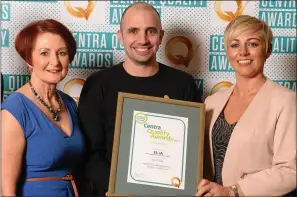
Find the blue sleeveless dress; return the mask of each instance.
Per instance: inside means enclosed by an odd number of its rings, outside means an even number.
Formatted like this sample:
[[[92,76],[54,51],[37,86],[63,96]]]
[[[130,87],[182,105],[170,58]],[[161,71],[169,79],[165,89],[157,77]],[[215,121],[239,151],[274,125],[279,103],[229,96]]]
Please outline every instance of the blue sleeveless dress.
[[[26,145],[23,160],[23,167],[17,196],[74,196],[73,188],[70,181],[65,181],[61,180],[55,181],[25,181],[26,178],[45,177],[62,177],[68,174],[72,173],[73,169],[82,161],[84,150],[84,145],[83,138],[79,126],[76,103],[70,96],[60,91],[58,91],[66,107],[70,119],[71,127],[71,133],[70,137],[65,134],[45,116],[39,108],[32,101],[22,94],[18,92],[13,93],[5,99],[1,106],[1,109],[5,109],[13,115],[22,127],[26,141]]]

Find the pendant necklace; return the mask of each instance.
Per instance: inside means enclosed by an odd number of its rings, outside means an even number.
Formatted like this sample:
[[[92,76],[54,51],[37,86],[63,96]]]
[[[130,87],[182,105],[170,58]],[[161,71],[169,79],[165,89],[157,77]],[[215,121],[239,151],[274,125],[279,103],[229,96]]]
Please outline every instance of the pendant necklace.
[[[55,121],[59,121],[60,119],[59,115],[60,113],[62,104],[56,91],[56,94],[59,106],[57,110],[53,110],[51,106],[50,106],[42,100],[40,96],[37,93],[33,87],[31,83],[31,81],[29,81],[30,89],[31,87],[32,92],[34,95],[42,105],[44,105],[53,115],[54,122]]]

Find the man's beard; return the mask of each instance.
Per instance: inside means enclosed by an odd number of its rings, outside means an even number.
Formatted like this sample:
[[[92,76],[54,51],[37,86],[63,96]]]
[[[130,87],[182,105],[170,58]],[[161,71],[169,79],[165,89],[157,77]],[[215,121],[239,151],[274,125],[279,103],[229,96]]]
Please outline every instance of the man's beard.
[[[151,61],[152,63],[154,59],[156,59],[155,55],[151,55],[148,59],[144,60],[140,60],[140,58],[138,58],[132,55],[129,55],[126,51],[126,53],[130,60],[134,62],[137,66],[144,66],[151,63]]]

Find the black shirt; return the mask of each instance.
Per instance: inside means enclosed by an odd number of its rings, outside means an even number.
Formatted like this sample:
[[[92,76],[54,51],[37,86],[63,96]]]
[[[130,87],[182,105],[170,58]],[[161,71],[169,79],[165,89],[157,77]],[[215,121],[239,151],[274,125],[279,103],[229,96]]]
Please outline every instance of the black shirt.
[[[155,75],[148,77],[138,77],[132,76],[125,71],[122,63],[93,74],[87,79],[81,93],[78,107],[81,124],[81,128],[86,138],[86,145],[88,149],[88,160],[86,166],[86,175],[93,183],[95,187],[95,191],[96,195],[104,195],[108,188],[110,168],[115,124],[117,100],[118,92],[124,92],[145,95],[160,97],[167,95],[172,99],[183,100],[197,102],[202,102],[198,88],[192,76],[183,72],[159,63],[159,70]]]

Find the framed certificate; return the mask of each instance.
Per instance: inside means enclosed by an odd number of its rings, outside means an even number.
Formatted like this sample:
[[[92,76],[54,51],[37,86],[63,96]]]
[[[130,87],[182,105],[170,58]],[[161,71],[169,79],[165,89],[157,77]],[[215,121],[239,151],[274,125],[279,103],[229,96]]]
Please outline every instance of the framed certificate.
[[[118,97],[116,121],[110,177],[108,196],[138,195],[173,196],[179,195],[188,196],[193,196],[196,192],[196,188],[202,177],[204,134],[205,108],[204,104],[163,98],[123,93],[119,93]]]

